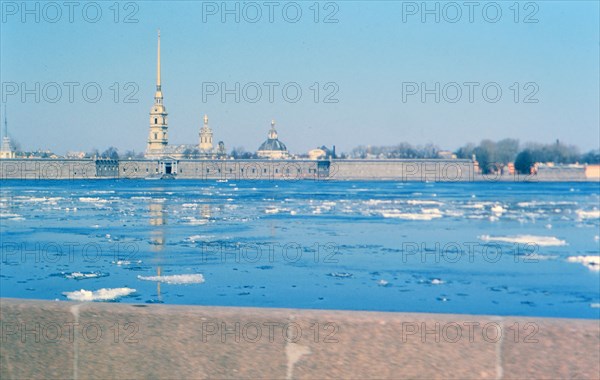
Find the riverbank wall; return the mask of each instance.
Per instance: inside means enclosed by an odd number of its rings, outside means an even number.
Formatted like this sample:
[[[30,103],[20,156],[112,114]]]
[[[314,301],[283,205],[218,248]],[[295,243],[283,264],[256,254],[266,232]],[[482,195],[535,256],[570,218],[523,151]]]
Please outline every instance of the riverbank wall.
[[[596,171],[583,166],[579,167],[554,167],[541,169],[534,175],[503,175],[497,174],[483,175],[478,172],[474,162],[470,160],[446,160],[442,159],[420,160],[177,160],[123,160],[45,159],[1,159],[0,164],[0,179],[38,180],[119,179],[155,179],[165,177],[184,179],[211,180],[311,180],[315,181],[332,180],[398,181],[405,182],[413,181],[446,182],[493,182],[497,181],[532,182],[542,181],[547,182],[600,181]]]
[[[49,378],[72,379],[159,378],[170,379],[334,379],[597,379],[600,374],[600,326],[596,320],[376,312],[193,306],[26,300],[2,298],[0,302],[0,321],[2,336],[0,348],[0,379],[34,379]]]

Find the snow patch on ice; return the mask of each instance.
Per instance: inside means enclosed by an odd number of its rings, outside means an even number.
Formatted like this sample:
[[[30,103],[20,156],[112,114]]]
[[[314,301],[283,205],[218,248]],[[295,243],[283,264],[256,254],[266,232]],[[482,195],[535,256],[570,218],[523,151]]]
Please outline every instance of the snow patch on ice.
[[[170,284],[197,284],[205,282],[204,278],[202,274],[178,274],[180,275],[154,276],[138,276],[137,278],[141,280],[148,281],[152,281],[165,283]]]
[[[68,292],[62,292],[69,300],[78,301],[106,301],[113,300],[117,298],[127,296],[137,291],[134,289],[123,287],[125,288],[103,288],[96,291],[91,291],[83,289],[78,291]]]
[[[550,236],[521,235],[511,236],[497,236],[483,235],[478,237],[480,240],[487,241],[491,241],[511,243],[526,244],[534,244],[540,246],[563,246],[567,245],[566,241]]]

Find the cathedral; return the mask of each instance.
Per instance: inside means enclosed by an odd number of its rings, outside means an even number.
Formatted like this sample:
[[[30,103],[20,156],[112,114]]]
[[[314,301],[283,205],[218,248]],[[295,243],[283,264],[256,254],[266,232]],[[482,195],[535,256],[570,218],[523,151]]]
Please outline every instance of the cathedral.
[[[202,126],[199,133],[199,141],[197,145],[188,144],[176,145],[168,145],[168,122],[167,118],[168,114],[163,102],[163,97],[161,85],[160,36],[160,30],[158,36],[157,59],[157,75],[156,90],[154,98],[154,104],[151,109],[150,114],[150,122],[149,135],[145,154],[145,158],[150,159],[169,159],[202,158],[207,159],[226,158],[226,150],[223,142],[221,140],[215,148],[213,142],[213,132],[209,125],[208,116],[204,115]]]
[[[154,103],[149,114],[150,118],[149,134],[145,154],[145,159],[162,160],[201,159],[222,159],[227,158],[226,148],[222,140],[215,146],[213,142],[213,132],[209,124],[208,116],[204,114],[203,123],[199,131],[199,140],[197,145],[188,144],[176,145],[168,145],[168,114],[163,101],[163,95],[161,85],[161,67],[160,34],[159,30],[158,35],[157,58],[157,74],[156,91],[154,97]],[[272,121],[267,140],[263,142],[256,153],[257,157],[269,159],[285,159],[290,158],[286,145],[278,139],[278,135],[275,129],[275,121]]]

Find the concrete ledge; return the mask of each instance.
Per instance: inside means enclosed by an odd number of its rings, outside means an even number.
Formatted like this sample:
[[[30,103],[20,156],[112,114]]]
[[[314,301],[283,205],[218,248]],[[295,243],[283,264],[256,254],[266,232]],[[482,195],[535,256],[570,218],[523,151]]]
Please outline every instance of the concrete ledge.
[[[0,378],[86,378],[97,379],[120,378],[208,378],[315,379],[334,378],[357,379],[449,379],[515,379],[600,378],[600,326],[597,320],[584,320],[430,314],[392,313],[316,310],[272,309],[120,304],[116,303],[79,303],[8,299],[0,299],[0,317],[2,336],[0,351]]]

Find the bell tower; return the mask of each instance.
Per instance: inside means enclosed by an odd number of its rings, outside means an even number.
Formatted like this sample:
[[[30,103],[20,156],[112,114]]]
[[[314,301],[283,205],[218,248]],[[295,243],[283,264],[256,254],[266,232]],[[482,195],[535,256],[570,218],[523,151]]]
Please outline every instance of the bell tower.
[[[152,107],[150,113],[150,125],[148,142],[145,156],[148,158],[159,158],[164,155],[164,151],[168,144],[168,139],[167,112],[163,102],[163,97],[161,87],[160,39],[160,29],[158,35],[157,62],[157,79],[154,105]]]
[[[208,116],[204,114],[204,126],[200,129],[199,138],[199,148],[201,152],[212,152],[213,148],[213,134],[212,130],[208,124]]]

